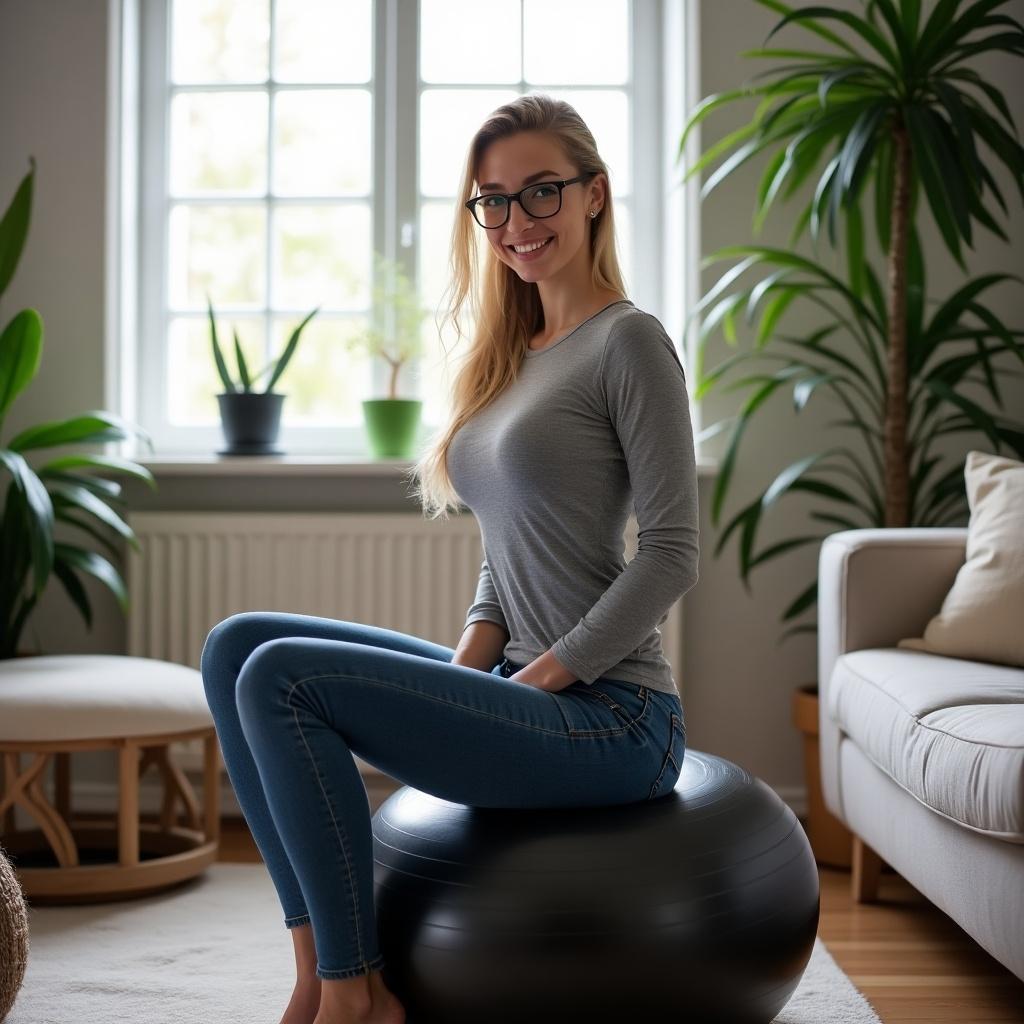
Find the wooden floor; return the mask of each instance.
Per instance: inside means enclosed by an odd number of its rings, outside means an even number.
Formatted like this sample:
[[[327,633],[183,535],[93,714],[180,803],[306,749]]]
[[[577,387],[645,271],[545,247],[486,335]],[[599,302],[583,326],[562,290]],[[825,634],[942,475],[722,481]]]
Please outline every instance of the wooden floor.
[[[823,867],[820,871],[821,899],[819,935],[833,957],[886,1024],[898,1022],[974,1024],[978,1022],[1024,1022],[1024,984],[977,945],[960,927],[899,876],[882,871],[878,904],[855,905],[850,896],[850,872]],[[243,819],[227,818],[223,821],[220,862],[257,863],[261,858]]]

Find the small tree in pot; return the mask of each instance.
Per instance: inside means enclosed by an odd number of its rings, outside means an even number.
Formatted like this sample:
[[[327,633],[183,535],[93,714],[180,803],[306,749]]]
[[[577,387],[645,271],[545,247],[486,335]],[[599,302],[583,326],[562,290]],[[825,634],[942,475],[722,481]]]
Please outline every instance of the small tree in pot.
[[[219,344],[212,304],[207,294],[208,315],[214,361],[226,391],[217,395],[223,431],[228,447],[218,454],[237,455],[282,454],[275,446],[279,432],[282,406],[285,395],[273,392],[273,387],[284,372],[296,349],[303,329],[318,311],[318,307],[308,314],[291,335],[280,357],[272,361],[255,375],[251,374],[244,356],[237,330],[233,328],[234,348],[238,374],[237,383],[231,376]],[[269,371],[271,376],[263,392],[255,392],[252,387]]]
[[[371,314],[392,318],[392,325],[382,330],[371,326],[349,337],[346,344],[350,352],[362,351],[385,360],[391,368],[387,397],[363,400],[364,417],[371,453],[376,458],[408,458],[412,456],[421,417],[422,400],[398,398],[398,375],[405,360],[422,352],[421,324],[428,313],[420,304],[416,290],[398,263],[376,254],[375,262],[378,284],[374,287]]]

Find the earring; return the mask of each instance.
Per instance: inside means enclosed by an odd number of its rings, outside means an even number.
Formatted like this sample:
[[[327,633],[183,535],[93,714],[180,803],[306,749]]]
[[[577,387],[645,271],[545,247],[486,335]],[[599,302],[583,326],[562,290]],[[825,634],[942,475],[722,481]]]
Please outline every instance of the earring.
[[[589,214],[591,218],[593,218],[597,216],[596,211],[592,210],[591,210]]]

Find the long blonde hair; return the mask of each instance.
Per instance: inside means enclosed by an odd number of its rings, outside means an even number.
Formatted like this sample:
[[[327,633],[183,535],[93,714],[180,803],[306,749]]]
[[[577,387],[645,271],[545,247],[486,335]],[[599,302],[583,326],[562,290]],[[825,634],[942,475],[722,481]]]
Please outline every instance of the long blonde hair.
[[[425,518],[448,518],[449,510],[458,512],[462,505],[447,472],[447,454],[452,438],[466,421],[495,399],[515,379],[530,339],[544,327],[543,310],[536,283],[525,282],[497,257],[486,242],[483,268],[478,276],[478,229],[464,205],[474,194],[480,163],[490,142],[524,131],[548,132],[560,146],[577,174],[610,172],[598,152],[593,135],[573,106],[546,94],[525,94],[496,109],[478,130],[469,145],[453,227],[449,264],[450,276],[443,303],[447,307],[438,328],[451,321],[459,339],[463,338],[458,316],[468,300],[475,320],[473,336],[453,383],[450,415],[447,423],[438,430],[409,474],[417,483],[412,493],[421,500]],[[609,187],[602,208],[590,223],[591,279],[594,288],[626,294],[617,257],[612,196]]]

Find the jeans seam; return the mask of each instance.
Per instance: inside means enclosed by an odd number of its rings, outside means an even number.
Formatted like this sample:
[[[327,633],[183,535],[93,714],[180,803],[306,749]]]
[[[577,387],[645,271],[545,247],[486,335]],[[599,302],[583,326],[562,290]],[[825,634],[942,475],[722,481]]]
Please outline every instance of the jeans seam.
[[[680,770],[674,759],[672,751],[679,718],[673,711],[670,718],[668,747],[666,751],[658,774],[652,785],[647,798],[652,799],[660,789],[670,761],[675,769]]]
[[[554,735],[564,735],[560,730],[553,730],[513,721],[503,716],[489,713],[454,701],[441,698],[416,690],[390,683],[385,680],[359,676],[345,673],[330,673],[306,678],[294,683],[292,689],[307,682],[323,679],[348,679],[363,682],[367,682],[395,689],[472,713],[498,720],[506,724]]]
[[[329,811],[333,827],[344,859],[353,901],[355,928],[359,959],[365,968],[366,963],[363,947],[358,891],[353,879],[351,861],[343,833],[339,828],[330,800],[325,790],[318,765],[306,738],[297,714],[297,709],[292,703],[292,695],[296,688],[311,680],[300,680],[291,686],[286,696],[286,705],[292,709],[295,722],[310,759],[319,788]]]
[[[601,730],[577,730],[570,728],[570,736],[581,738],[596,738],[623,735],[631,730],[639,731],[639,724],[650,710],[651,701],[650,691],[643,686],[644,706],[637,716],[621,727]],[[617,714],[615,700],[601,690],[584,691],[592,694]]]
[[[319,977],[326,980],[336,980],[350,978],[370,973],[383,967],[385,963],[383,954],[379,954],[372,961],[362,961],[359,966],[341,969],[325,969],[321,968],[318,961],[316,972]]]

